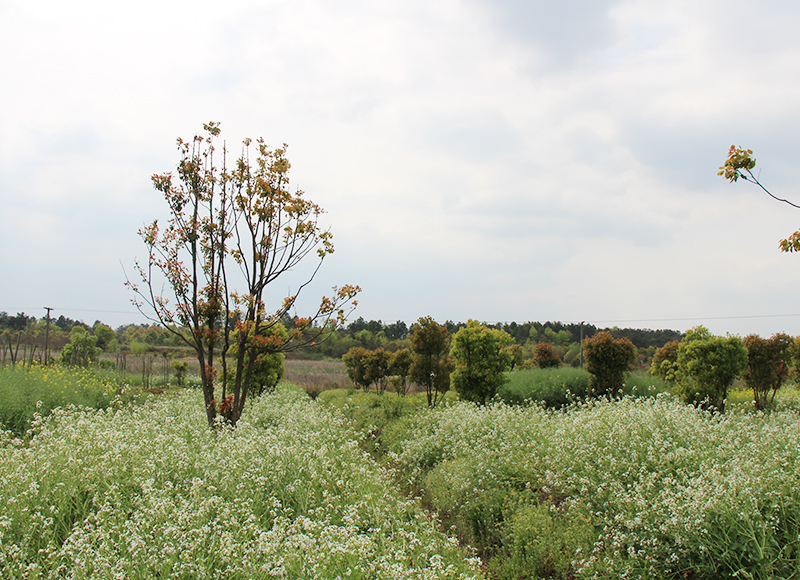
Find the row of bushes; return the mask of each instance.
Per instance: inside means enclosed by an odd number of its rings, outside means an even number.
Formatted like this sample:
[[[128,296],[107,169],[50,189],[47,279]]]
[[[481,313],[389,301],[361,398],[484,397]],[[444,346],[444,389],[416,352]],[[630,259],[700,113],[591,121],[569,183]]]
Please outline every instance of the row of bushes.
[[[652,362],[650,373],[670,383],[685,402],[723,411],[730,387],[737,378],[741,377],[747,387],[753,391],[753,404],[756,409],[764,410],[773,407],[776,393],[790,376],[790,370],[794,368],[795,382],[800,376],[800,342],[782,332],[767,339],[752,334],[742,339],[737,336],[714,336],[705,327],[699,326],[689,330],[681,341],[672,341],[657,351]]]
[[[507,333],[487,327],[471,320],[452,337],[446,328],[429,318],[421,318],[411,329],[410,341],[413,348],[391,353],[381,348],[371,351],[358,347],[352,348],[343,358],[350,379],[366,391],[373,383],[381,394],[391,383],[399,394],[406,394],[409,380],[425,388],[429,407],[434,407],[444,394],[452,388],[465,400],[485,404],[493,398],[508,379],[506,373],[518,363],[519,348]],[[589,379],[589,392],[579,395],[617,396],[622,388],[625,374],[630,371],[636,358],[636,349],[628,339],[614,339],[609,332],[601,332],[583,342]],[[533,362],[538,368],[558,368],[561,363],[550,344],[542,342],[536,346]]]

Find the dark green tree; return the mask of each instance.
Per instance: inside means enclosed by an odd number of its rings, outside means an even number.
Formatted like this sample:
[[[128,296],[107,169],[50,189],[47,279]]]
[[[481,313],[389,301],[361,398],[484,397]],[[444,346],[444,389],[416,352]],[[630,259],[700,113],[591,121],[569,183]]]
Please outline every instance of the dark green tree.
[[[366,370],[366,377],[370,384],[375,384],[379,394],[383,394],[388,383],[389,372],[392,359],[392,355],[381,347],[367,353],[365,362]]]
[[[174,375],[176,386],[182,388],[186,386],[186,378],[188,371],[188,362],[180,360],[175,360],[177,361],[172,361],[171,365],[174,371]]]
[[[75,326],[70,333],[70,343],[66,344],[62,349],[60,357],[61,363],[65,365],[87,367],[92,363],[96,362],[103,349],[96,346],[97,341],[97,337],[91,334],[82,326]]]
[[[98,339],[97,346],[105,351],[113,352],[118,349],[118,343],[115,332],[107,325],[100,323],[95,325],[93,331],[95,335]]]
[[[347,374],[353,384],[366,390],[370,387],[371,380],[368,374],[367,365],[368,356],[370,351],[362,347],[353,347],[342,357],[344,362]]]
[[[583,341],[583,348],[585,363],[585,369],[590,375],[590,388],[594,396],[604,396],[615,397],[620,394],[624,385],[624,377],[631,369],[637,357],[636,349],[629,339],[625,338],[614,339],[610,332],[602,331]]]
[[[511,344],[505,347],[511,358],[510,370],[514,371],[516,367],[524,362],[524,351],[522,346],[518,344]],[[512,340],[513,342],[513,335]]]
[[[410,349],[402,349],[393,354],[389,370],[389,374],[392,376],[393,387],[397,393],[403,395],[407,394],[408,386],[408,378],[413,359]]]
[[[743,378],[746,385],[754,391],[754,405],[757,410],[764,410],[770,408],[773,404],[776,393],[788,378],[790,369],[794,339],[785,333],[778,333],[767,339],[752,334],[745,337],[743,343],[747,351],[747,366],[744,371]]]
[[[428,407],[435,407],[450,387],[450,375],[453,365],[449,355],[450,347],[450,334],[445,326],[437,324],[431,317],[423,317],[412,325],[410,338],[412,346],[413,360],[409,374],[412,381],[426,389]]]

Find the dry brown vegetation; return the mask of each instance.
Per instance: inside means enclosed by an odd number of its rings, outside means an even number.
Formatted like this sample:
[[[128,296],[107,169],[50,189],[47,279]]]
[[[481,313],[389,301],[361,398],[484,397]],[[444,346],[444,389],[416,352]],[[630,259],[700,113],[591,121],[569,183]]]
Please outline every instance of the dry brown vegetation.
[[[287,358],[284,363],[285,370],[283,381],[291,383],[307,391],[318,391],[341,388],[346,388],[354,386],[347,375],[344,363],[340,361],[327,360],[323,361],[292,359]]]

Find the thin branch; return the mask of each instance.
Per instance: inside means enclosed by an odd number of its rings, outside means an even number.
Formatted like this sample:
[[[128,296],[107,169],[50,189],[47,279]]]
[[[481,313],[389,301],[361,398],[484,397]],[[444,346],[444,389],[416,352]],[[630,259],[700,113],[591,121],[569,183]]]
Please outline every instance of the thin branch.
[[[776,200],[787,204],[795,208],[800,209],[800,205],[798,205],[786,199],[780,198],[771,193],[768,189],[764,187],[756,177],[755,177],[750,169],[745,170],[750,177],[744,174],[740,174],[743,179],[752,183],[753,183],[759,187],[771,197]]]

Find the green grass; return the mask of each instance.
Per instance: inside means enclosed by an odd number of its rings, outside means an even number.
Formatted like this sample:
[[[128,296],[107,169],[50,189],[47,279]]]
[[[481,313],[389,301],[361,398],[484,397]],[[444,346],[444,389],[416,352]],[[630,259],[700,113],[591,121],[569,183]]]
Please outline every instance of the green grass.
[[[589,375],[586,371],[573,367],[564,366],[557,368],[520,370],[508,374],[510,380],[498,390],[498,397],[503,401],[510,404],[522,404],[528,402],[540,403],[549,408],[559,408],[573,403],[586,397],[589,391]]]
[[[87,369],[75,369],[56,365],[46,366],[36,365],[23,367],[18,365],[14,367],[0,367],[0,399],[3,403],[0,407],[0,423],[3,429],[9,430],[18,435],[24,433],[30,426],[35,414],[46,415],[56,408],[68,405],[80,406],[103,409],[107,407],[120,392],[120,386],[113,380]]]
[[[650,375],[646,370],[636,370],[631,372],[626,376],[623,394],[636,397],[648,397],[655,396],[662,393],[673,393],[673,386],[658,377]]]
[[[501,400],[509,404],[538,403],[547,408],[561,408],[586,399],[589,394],[589,373],[581,369],[567,366],[557,368],[520,370],[508,374],[510,381],[499,389],[498,396]],[[671,392],[670,386],[656,377],[652,377],[640,371],[627,374],[623,394],[634,396],[653,396],[663,392]]]

